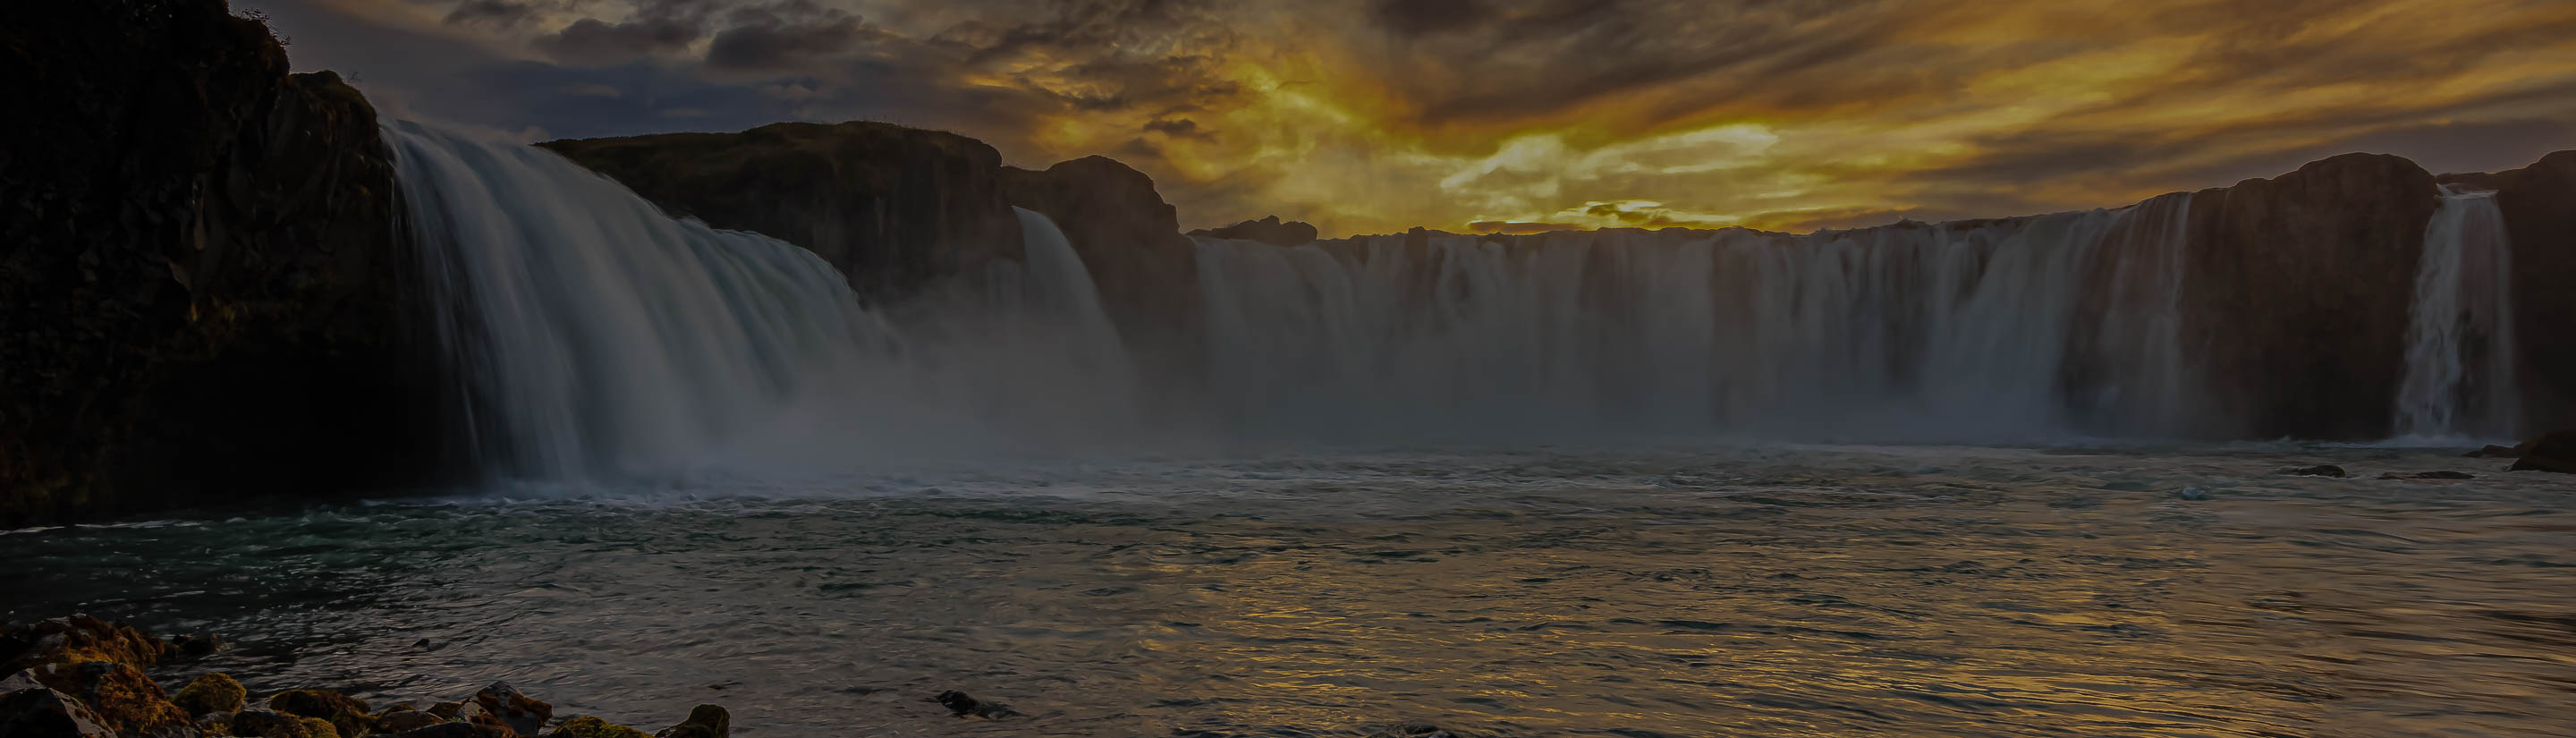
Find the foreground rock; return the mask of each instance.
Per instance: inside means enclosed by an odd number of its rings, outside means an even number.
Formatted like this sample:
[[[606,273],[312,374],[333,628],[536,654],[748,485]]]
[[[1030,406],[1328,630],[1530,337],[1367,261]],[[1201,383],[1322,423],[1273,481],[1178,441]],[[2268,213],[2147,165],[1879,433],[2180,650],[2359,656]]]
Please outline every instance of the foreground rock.
[[[49,619],[22,627],[0,626],[0,660],[0,672],[12,672],[49,665],[93,661],[119,663],[138,668],[150,668],[173,656],[177,649],[169,643],[142,630],[109,622],[84,614],[74,614],[66,617]]]
[[[0,119],[0,137],[12,142],[0,160],[0,376],[0,527],[263,494],[335,492],[424,480],[439,458],[434,363],[406,301],[419,260],[399,233],[394,173],[370,105],[329,72],[290,75],[286,54],[260,21],[232,16],[222,0],[86,0],[0,3],[0,58],[20,107]]]
[[[2327,464],[2304,467],[2295,467],[2279,469],[2276,473],[2281,475],[2326,477],[2333,478],[2344,478],[2350,475],[2340,466]]]
[[[1259,220],[1248,220],[1228,226],[1190,231],[1188,235],[1222,239],[1249,240],[1281,246],[1297,246],[1315,241],[1319,233],[1316,227],[1308,223],[1296,221],[1282,221],[1278,216],[1272,215]]]
[[[1016,711],[1002,703],[981,700],[961,691],[949,690],[933,696],[930,700],[936,702],[952,712],[956,717],[977,717],[987,719],[999,719],[1019,715]]]
[[[46,657],[41,663],[0,678],[0,738],[194,738],[229,735],[238,738],[540,738],[650,738],[640,730],[586,715],[553,725],[553,705],[497,682],[461,699],[420,710],[402,702],[373,712],[365,701],[328,689],[298,688],[274,692],[250,708],[249,690],[226,673],[194,675],[174,694],[167,694],[133,662],[148,661],[160,639],[138,629],[77,615],[5,631],[13,636],[40,634],[35,640],[54,645],[27,652]],[[700,705],[682,722],[656,734],[662,738],[729,738],[730,716],[721,706]]]
[[[2539,471],[2576,474],[2576,430],[2563,430],[2549,433],[2524,445],[2527,451],[2510,467],[2510,471]]]

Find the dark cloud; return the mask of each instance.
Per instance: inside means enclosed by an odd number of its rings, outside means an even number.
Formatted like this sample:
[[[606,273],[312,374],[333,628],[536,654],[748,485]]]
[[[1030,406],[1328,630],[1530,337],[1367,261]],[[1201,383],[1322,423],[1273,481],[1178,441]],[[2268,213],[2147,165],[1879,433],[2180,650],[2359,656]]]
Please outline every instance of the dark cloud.
[[[854,16],[835,12],[825,17],[799,22],[772,17],[730,27],[716,34],[710,43],[705,59],[709,67],[722,70],[790,70],[807,68],[818,62],[854,50],[871,32]]]
[[[1484,0],[1372,0],[1368,14],[1381,27],[1393,35],[1410,38],[1438,32],[1476,26],[1488,22],[1493,10]]]
[[[1206,140],[1212,139],[1211,134],[1201,128],[1195,120],[1183,118],[1159,119],[1147,122],[1142,129],[1147,132],[1156,133],[1175,138]]]
[[[539,10],[537,3],[512,0],[469,0],[458,5],[445,16],[444,22],[451,25],[472,25],[479,24],[505,30],[514,28],[534,20]]]
[[[621,63],[645,57],[676,52],[686,48],[701,36],[703,30],[692,20],[667,17],[656,17],[616,23],[604,22],[594,18],[586,18],[573,22],[557,32],[536,40],[535,45],[557,60],[570,63],[596,65]]]

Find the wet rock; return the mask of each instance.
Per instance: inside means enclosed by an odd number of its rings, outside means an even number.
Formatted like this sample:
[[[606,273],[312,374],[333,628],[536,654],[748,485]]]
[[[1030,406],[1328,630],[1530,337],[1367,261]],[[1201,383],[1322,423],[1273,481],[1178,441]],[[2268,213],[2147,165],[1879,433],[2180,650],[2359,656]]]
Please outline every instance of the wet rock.
[[[948,690],[933,696],[930,700],[938,703],[950,710],[955,715],[961,717],[973,716],[989,719],[996,719],[1019,715],[1005,704],[984,701],[957,690]]]
[[[589,716],[582,716],[566,721],[557,727],[547,738],[652,738],[651,734],[632,727],[610,723],[600,718]]]
[[[2389,472],[2381,474],[2378,478],[2384,480],[2460,480],[2473,479],[2474,475],[2462,472],[2446,470],[2436,470],[2416,473],[2407,473]]]
[[[33,677],[44,685],[78,700],[102,720],[102,724],[124,735],[157,735],[186,731],[193,727],[193,717],[169,701],[163,689],[137,669],[124,663],[90,661],[73,664],[54,664],[32,670]]]
[[[2197,487],[2187,487],[2177,493],[2177,497],[2184,500],[2197,501],[2210,499],[2210,493],[2208,489]]]
[[[2562,430],[2548,433],[2526,444],[2527,451],[2510,467],[2510,471],[2540,471],[2562,473],[2576,473],[2576,430]]]
[[[2511,447],[2489,444],[2479,449],[2468,452],[2461,456],[2468,458],[2518,458],[2523,455],[2525,448],[2522,444]]]
[[[0,681],[0,735],[9,738],[116,738],[115,732],[95,713],[75,699],[38,682],[31,672],[22,671]]]
[[[328,720],[273,711],[253,709],[236,713],[229,722],[231,735],[247,738],[341,738],[334,727]]]
[[[1297,221],[1282,221],[1276,214],[1259,220],[1247,220],[1228,226],[1190,231],[1188,235],[1221,239],[1248,240],[1280,246],[1297,246],[1315,241],[1319,234],[1318,229],[1310,224]]]
[[[1397,724],[1371,734],[1367,738],[1466,738],[1465,734],[1427,723],[1413,722]]]
[[[429,712],[413,709],[398,709],[381,712],[376,717],[376,724],[379,732],[399,734],[449,722],[447,720]]]
[[[463,702],[450,701],[433,703],[426,711],[441,718],[454,719],[460,712]]]
[[[247,693],[244,687],[226,673],[212,672],[200,676],[185,685],[169,698],[172,703],[192,716],[237,712],[245,708]]]
[[[0,637],[0,674],[48,665],[90,661],[120,663],[143,669],[154,667],[172,655],[173,649],[169,644],[139,629],[113,623],[84,614],[76,614],[66,617],[44,620],[22,628],[12,628]]]
[[[267,702],[268,708],[280,713],[321,719],[331,723],[338,735],[345,736],[365,736],[376,732],[370,707],[364,702],[330,690],[317,690],[305,689],[284,691],[272,696]]]
[[[476,723],[476,712],[490,716],[520,735],[537,736],[544,725],[552,718],[553,710],[551,704],[528,697],[505,683],[495,682],[470,697],[466,706],[480,708],[476,711],[459,710],[458,719]]]
[[[2350,475],[2340,466],[2327,464],[2304,467],[2293,467],[2279,469],[2276,473],[2281,475],[2344,478]]]
[[[453,721],[431,725],[393,734],[397,738],[513,738],[517,735],[507,727],[502,725]]]
[[[729,714],[722,706],[703,704],[694,708],[684,721],[655,733],[656,738],[729,738]]]
[[[210,635],[180,634],[169,638],[168,642],[173,651],[171,658],[193,660],[211,656],[229,645],[218,636]]]

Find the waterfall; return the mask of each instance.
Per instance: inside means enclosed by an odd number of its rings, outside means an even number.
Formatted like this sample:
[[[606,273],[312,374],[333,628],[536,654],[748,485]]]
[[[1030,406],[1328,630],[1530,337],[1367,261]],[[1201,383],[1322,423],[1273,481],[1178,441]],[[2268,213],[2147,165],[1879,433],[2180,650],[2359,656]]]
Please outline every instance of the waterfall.
[[[2494,438],[2511,436],[2517,428],[2510,281],[2510,244],[2494,194],[2445,184],[2440,205],[2427,228],[2417,276],[2407,341],[2406,368],[2397,403],[2397,429],[2403,438]]]
[[[1593,432],[1714,432],[1825,439],[2041,440],[2077,433],[2175,434],[2203,403],[2181,330],[2181,292],[2190,195],[2177,193],[2129,208],[1967,224],[1914,225],[1800,236],[1743,230],[1562,232],[1525,237],[1379,236],[1283,248],[1247,241],[1199,239],[1200,282],[1207,311],[1209,395],[1222,419],[1240,431],[1294,435],[1339,432],[1553,435]]]
[[[723,465],[846,464],[856,459],[985,452],[1080,427],[1095,433],[1131,420],[1135,378],[1080,258],[1042,215],[1020,210],[1029,264],[996,264],[983,280],[951,290],[938,310],[900,321],[862,309],[843,276],[805,249],[771,238],[674,218],[615,182],[534,147],[484,141],[405,121],[386,126],[453,369],[462,382],[481,466],[499,476],[545,480],[615,480],[689,472]]]

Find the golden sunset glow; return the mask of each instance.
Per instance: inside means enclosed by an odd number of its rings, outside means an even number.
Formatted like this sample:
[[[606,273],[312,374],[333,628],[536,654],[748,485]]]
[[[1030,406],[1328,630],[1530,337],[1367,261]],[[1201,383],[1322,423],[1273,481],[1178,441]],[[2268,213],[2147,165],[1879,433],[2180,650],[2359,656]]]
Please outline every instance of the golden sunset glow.
[[[2576,143],[2576,3],[2432,0],[2047,2],[1682,2],[1345,0],[1308,4],[1172,0],[1087,3],[1078,8],[1004,0],[751,2],[696,1],[419,3],[396,0],[279,1],[290,33],[298,10],[473,46],[513,63],[563,70],[636,70],[759,91],[769,119],[876,118],[978,136],[1022,167],[1102,153],[1147,171],[1191,228],[1272,214],[1311,221],[1333,235],[1426,226],[1459,231],[1687,225],[1793,230],[2114,206],[2170,190],[2220,186],[2355,149],[2401,154],[2435,169],[2507,167]],[[667,129],[716,128],[729,107],[649,102]],[[574,124],[494,114],[476,122],[529,137],[602,135]],[[433,87],[379,73],[370,93],[399,101]],[[631,101],[656,92],[605,78],[588,86]],[[330,66],[353,54],[324,49],[297,57],[299,67]],[[725,37],[763,33],[732,54]]]

